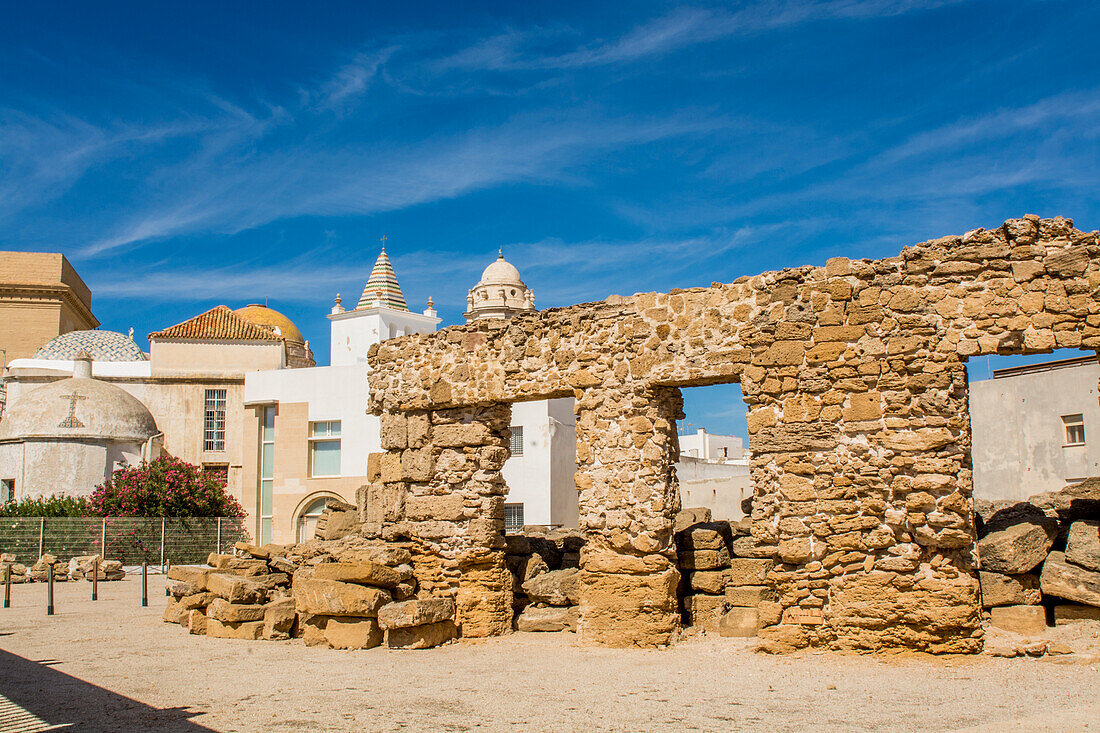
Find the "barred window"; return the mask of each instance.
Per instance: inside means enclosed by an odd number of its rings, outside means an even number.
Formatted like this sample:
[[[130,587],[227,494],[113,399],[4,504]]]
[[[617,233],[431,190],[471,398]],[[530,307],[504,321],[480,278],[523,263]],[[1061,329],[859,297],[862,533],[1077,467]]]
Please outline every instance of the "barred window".
[[[225,446],[226,390],[221,389],[205,389],[203,451],[225,451]]]
[[[520,503],[505,504],[504,508],[505,512],[505,531],[520,531],[524,525],[524,506],[521,502]]]
[[[522,456],[524,452],[523,430],[523,426],[512,426],[510,429],[510,450],[512,456]]]

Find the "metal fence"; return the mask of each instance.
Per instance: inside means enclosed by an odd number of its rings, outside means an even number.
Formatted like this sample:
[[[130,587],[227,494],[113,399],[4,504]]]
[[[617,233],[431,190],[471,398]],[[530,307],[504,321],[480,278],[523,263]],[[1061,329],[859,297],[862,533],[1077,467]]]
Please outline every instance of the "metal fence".
[[[30,565],[46,552],[63,560],[80,555],[98,554],[106,559],[119,560],[125,565],[138,565],[144,562],[163,565],[168,561],[175,564],[204,562],[209,553],[227,551],[238,541],[250,541],[242,518],[196,517],[147,518],[143,517],[1,517],[0,522],[0,552],[14,554],[19,562]]]

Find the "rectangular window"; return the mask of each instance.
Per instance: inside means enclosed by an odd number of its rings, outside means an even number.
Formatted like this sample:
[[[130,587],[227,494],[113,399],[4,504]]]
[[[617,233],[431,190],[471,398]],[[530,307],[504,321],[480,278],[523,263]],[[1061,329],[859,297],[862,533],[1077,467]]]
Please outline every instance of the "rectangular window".
[[[319,421],[310,423],[310,436],[309,440],[311,477],[337,476],[341,475],[341,421]]]
[[[257,529],[260,544],[266,544],[271,542],[272,532],[273,508],[274,453],[275,445],[275,408],[266,406],[263,410],[260,440],[260,462],[258,507],[259,525]]]
[[[204,430],[203,451],[225,451],[225,443],[226,389],[206,389],[205,393],[204,408]]]
[[[522,456],[524,453],[523,426],[512,426],[510,429],[510,450],[512,456]]]
[[[203,464],[202,469],[204,475],[215,479],[223,486],[227,486],[228,482],[228,465],[224,464]]]
[[[521,503],[504,504],[505,516],[505,530],[514,532],[522,530],[524,523],[524,505]]]
[[[1085,432],[1082,413],[1070,415],[1062,416],[1062,420],[1065,428],[1065,445],[1085,445]]]
[[[0,503],[6,503],[14,500],[15,484],[15,479],[2,479],[0,482]]]

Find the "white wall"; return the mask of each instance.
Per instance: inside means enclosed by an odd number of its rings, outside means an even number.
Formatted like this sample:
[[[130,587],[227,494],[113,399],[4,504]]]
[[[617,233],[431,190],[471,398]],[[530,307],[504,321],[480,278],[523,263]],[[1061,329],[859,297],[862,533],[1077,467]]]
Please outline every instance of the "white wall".
[[[975,499],[1023,499],[1040,492],[1060,489],[1070,480],[1100,475],[1100,406],[1097,401],[1097,384],[1100,377],[1100,365],[1091,363],[1070,367],[973,382],[969,386]],[[1085,446],[1066,446],[1062,415],[1083,414],[1086,442]]]
[[[368,369],[365,362],[353,365],[278,370],[248,373],[245,378],[244,400],[246,404],[274,401],[285,403],[308,403],[309,421],[341,420],[341,474],[347,476],[362,476],[366,474],[367,453],[380,451],[380,422],[378,417],[367,413],[369,391],[367,376]]]
[[[742,438],[734,436],[709,434],[703,429],[699,429],[696,433],[679,436],[680,451],[681,455],[710,460],[741,459],[744,453]]]
[[[330,336],[330,366],[341,366],[366,362],[368,350],[372,345],[387,339],[417,333],[429,333],[435,331],[440,319],[432,316],[386,308],[368,308],[360,310],[352,310],[328,316],[331,321]]]
[[[572,397],[552,400],[516,403],[512,405],[512,425],[524,427],[524,455],[509,458],[501,472],[509,488],[506,503],[524,503],[524,524],[541,525],[559,524],[576,527],[578,512],[574,474],[576,469],[575,450],[576,439]]]

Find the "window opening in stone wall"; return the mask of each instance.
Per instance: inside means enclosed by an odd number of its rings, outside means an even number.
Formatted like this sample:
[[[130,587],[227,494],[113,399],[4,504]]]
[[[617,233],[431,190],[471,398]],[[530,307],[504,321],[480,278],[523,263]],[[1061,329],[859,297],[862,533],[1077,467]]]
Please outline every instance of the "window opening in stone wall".
[[[507,437],[510,454],[501,472],[507,487],[507,503],[523,506],[523,524],[528,526],[576,528],[578,521],[578,495],[575,482],[576,464],[576,432],[573,397],[519,402],[511,404],[511,418]]]
[[[1090,477],[1100,476],[1100,453],[1089,448],[1087,426],[1100,422],[1100,406],[1097,401],[1100,366],[1094,353],[1072,349],[1062,349],[1046,354],[1020,355],[997,355],[973,357],[966,363],[969,398],[973,495],[976,502],[1005,500],[1022,501],[1042,493],[1061,490],[1069,483]]]
[[[226,401],[227,391],[223,389],[206,389],[204,400],[204,420],[203,451],[225,451],[225,433]]]
[[[317,421],[310,423],[309,449],[310,455],[310,472],[312,477],[321,477],[338,476],[341,472],[341,421]]]
[[[2,479],[0,482],[0,503],[6,503],[14,500],[15,488],[15,479]]]
[[[524,455],[524,434],[522,426],[511,426],[509,430],[510,438],[510,453],[512,457],[520,457]]]
[[[524,505],[521,503],[507,503],[504,505],[505,513],[505,528],[506,532],[517,532],[521,531],[524,525]]]
[[[203,474],[216,480],[223,486],[228,485],[228,464],[222,463],[203,463],[202,468]]]
[[[743,517],[742,503],[752,497],[746,414],[746,409],[739,383],[681,389],[685,417],[677,426],[680,458],[675,467],[683,508],[705,508],[710,510],[713,519],[737,521]]]

